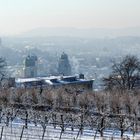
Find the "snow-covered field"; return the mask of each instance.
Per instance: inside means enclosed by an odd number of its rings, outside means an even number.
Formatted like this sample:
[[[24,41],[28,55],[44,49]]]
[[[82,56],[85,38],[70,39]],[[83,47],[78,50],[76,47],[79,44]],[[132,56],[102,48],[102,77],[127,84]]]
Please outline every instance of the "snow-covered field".
[[[23,128],[23,125],[18,123],[14,123],[8,126],[9,127],[4,126],[3,129],[3,134],[2,131],[2,124],[0,127],[0,134],[2,134],[2,140],[56,140],[60,139],[61,128],[60,127],[56,127],[56,129],[53,128],[53,126],[49,125],[46,127],[45,136],[44,134],[44,139],[42,139],[43,133],[43,128],[40,126],[35,126],[31,124],[28,127],[28,129]],[[78,139],[77,136],[79,130],[78,129],[74,129],[72,132],[70,128],[67,128],[62,134],[62,135],[61,139],[66,140],[75,140],[76,138],[79,140],[94,140],[95,132],[97,131],[93,130],[85,129],[83,132],[83,134],[78,136]],[[115,131],[111,130],[105,130],[104,133],[104,140],[113,140],[111,139],[113,136],[114,140],[120,140],[120,132],[116,130]],[[124,134],[124,138],[128,138],[133,139],[133,137],[131,133],[127,132]],[[135,140],[140,140],[140,134],[136,134]],[[100,140],[99,134],[97,132],[97,135],[96,140]],[[23,130],[23,134],[21,138],[22,131]]]

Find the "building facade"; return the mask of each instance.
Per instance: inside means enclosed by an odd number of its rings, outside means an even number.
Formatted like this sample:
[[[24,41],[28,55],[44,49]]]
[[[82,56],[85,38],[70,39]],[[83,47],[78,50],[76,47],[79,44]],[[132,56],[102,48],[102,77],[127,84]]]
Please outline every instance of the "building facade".
[[[93,89],[93,85],[94,79],[88,80],[90,79],[85,79],[83,76],[82,78],[80,74],[77,78],[77,76],[59,76],[43,77],[26,78],[19,78],[15,79],[15,83],[14,85],[18,88],[38,88],[42,87],[47,88],[54,88],[52,89],[58,88],[73,89],[77,89],[77,91],[88,91],[86,90],[91,91]]]

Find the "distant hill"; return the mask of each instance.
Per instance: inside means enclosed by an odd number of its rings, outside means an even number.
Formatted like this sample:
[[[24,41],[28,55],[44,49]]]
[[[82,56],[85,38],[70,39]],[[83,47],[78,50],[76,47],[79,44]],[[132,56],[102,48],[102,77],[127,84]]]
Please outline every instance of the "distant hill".
[[[121,36],[140,36],[140,27],[123,28],[113,29],[97,28],[90,28],[92,29],[88,28],[87,29],[73,28],[51,28],[41,27],[43,28],[38,28],[25,32],[19,35],[22,37],[39,37],[56,36],[67,36],[74,37],[91,38],[109,38]]]

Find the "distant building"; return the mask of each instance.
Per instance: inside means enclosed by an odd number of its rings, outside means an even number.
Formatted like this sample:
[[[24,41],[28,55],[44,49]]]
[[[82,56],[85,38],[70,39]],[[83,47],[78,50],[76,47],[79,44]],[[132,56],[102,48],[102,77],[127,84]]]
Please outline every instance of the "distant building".
[[[71,75],[71,66],[69,62],[68,55],[64,53],[63,53],[60,58],[58,64],[58,74],[60,75],[67,76]]]
[[[25,59],[24,75],[25,78],[30,78],[38,76],[37,75],[37,56],[33,55],[28,55]]]
[[[18,88],[35,88],[33,87],[37,88],[38,86],[38,88],[42,87],[46,88],[50,87],[53,88],[57,88],[62,87],[66,89],[77,89],[77,90],[82,92],[83,91],[91,90],[90,91],[93,89],[93,81],[95,80],[89,80],[84,78],[84,75],[81,75],[80,73],[79,77],[75,76],[59,76],[43,77],[27,78],[17,78],[15,79],[15,83],[14,85]]]

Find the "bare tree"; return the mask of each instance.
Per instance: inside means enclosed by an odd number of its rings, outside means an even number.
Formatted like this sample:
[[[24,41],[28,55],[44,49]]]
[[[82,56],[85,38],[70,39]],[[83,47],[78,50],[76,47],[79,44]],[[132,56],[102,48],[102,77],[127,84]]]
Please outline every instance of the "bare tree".
[[[128,132],[128,129],[130,129],[132,124],[131,123],[130,119],[125,115],[119,115],[115,117],[117,118],[113,120],[115,120],[114,123],[116,128],[118,128],[118,129],[121,133],[121,137],[122,139],[124,134],[127,130]]]
[[[103,79],[104,82],[107,89],[115,89],[113,88],[118,89],[116,88],[121,89],[126,89],[130,90],[135,88],[133,87],[135,87],[137,83],[140,78],[140,63],[139,59],[135,56],[132,56],[128,55],[124,57],[123,60],[117,63],[118,62],[114,62],[113,66],[112,67],[112,72],[109,76],[109,77]]]

